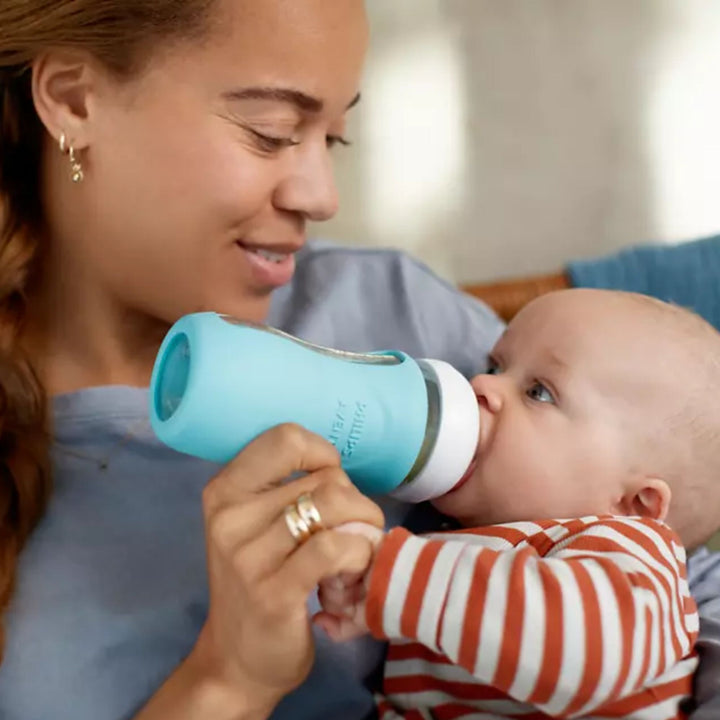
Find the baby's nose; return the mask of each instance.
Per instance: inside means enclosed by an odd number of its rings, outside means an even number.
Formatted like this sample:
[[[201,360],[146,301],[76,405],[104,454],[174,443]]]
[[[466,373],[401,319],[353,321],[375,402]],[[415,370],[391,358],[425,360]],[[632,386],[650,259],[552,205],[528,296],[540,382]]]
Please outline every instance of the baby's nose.
[[[502,388],[503,382],[501,377],[497,375],[484,374],[476,376],[471,383],[477,397],[480,407],[486,411],[494,414],[499,412],[502,408],[503,402],[503,395]]]

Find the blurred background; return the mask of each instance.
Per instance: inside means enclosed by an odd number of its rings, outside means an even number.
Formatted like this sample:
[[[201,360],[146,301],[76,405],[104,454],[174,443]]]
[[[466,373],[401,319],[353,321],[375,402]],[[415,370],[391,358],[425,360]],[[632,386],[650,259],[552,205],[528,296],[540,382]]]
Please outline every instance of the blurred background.
[[[355,147],[338,150],[337,171],[343,209],[333,222],[315,230],[315,234],[356,245],[398,247],[413,253],[449,280],[463,284],[559,270],[568,260],[596,256],[636,243],[684,241],[720,232],[720,203],[715,199],[720,185],[720,2],[716,0],[368,0],[373,37],[361,104],[352,112],[348,134]]]

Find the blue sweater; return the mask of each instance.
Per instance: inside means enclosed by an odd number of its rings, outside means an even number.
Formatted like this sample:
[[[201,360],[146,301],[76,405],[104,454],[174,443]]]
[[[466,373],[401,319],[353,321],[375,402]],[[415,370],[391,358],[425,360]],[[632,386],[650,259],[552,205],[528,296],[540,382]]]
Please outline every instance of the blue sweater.
[[[218,467],[168,450],[154,438],[147,420],[147,389],[102,386],[55,398],[54,411],[56,440],[53,450],[55,490],[48,512],[21,557],[17,590],[8,616],[6,658],[0,669],[0,719],[5,720],[119,720],[133,717],[191,649],[207,614],[207,588],[201,502],[202,488]],[[350,350],[397,348],[414,355],[448,359],[468,374],[483,368],[486,354],[503,327],[489,310],[448,286],[417,263],[397,253],[314,246],[301,256],[294,284],[277,292],[269,322],[312,341]],[[317,634],[318,657],[307,682],[280,705],[273,718],[292,720],[336,718],[359,720],[373,713],[372,690],[382,655],[382,645],[368,638],[340,646]],[[399,524],[407,514],[403,505],[384,503],[389,523]]]

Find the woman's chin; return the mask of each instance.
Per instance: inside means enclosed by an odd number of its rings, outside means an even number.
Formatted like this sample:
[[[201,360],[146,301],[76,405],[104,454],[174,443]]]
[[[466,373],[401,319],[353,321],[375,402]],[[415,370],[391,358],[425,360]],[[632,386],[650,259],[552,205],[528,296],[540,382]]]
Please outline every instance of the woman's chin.
[[[255,323],[265,323],[269,312],[271,300],[271,296],[269,293],[260,295],[246,295],[241,298],[225,298],[214,303],[209,303],[207,309],[214,311],[222,315],[226,315],[241,321]]]

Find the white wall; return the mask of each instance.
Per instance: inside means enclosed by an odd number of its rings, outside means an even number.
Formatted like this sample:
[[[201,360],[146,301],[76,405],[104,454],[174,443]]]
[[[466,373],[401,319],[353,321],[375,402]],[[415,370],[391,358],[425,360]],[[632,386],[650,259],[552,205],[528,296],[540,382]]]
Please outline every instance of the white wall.
[[[720,33],[720,0],[367,0],[373,27],[373,44],[361,102],[349,127],[354,148],[338,150],[338,178],[344,207],[336,220],[315,232],[350,243],[400,246],[419,256],[448,278],[462,283],[557,269],[569,258],[595,255],[647,240],[672,241],[720,232]]]

